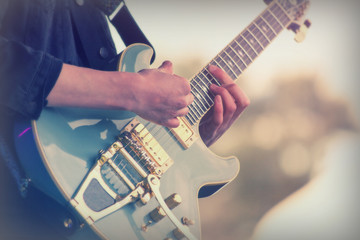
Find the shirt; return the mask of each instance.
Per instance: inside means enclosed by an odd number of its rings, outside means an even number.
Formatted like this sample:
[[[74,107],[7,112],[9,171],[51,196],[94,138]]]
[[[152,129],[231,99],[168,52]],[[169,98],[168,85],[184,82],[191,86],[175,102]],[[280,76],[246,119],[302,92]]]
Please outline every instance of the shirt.
[[[62,239],[49,229],[47,220],[43,221],[37,217],[38,210],[30,210],[34,207],[27,203],[32,198],[28,196],[24,203],[20,202],[16,187],[20,189],[27,183],[21,170],[18,166],[12,139],[12,130],[13,116],[29,119],[37,119],[46,103],[46,98],[55,84],[64,63],[97,69],[110,69],[108,62],[116,56],[116,50],[108,26],[106,17],[96,0],[0,0],[0,166],[2,182],[0,202],[0,215],[7,218],[6,223],[0,230],[0,239],[51,239]],[[9,182],[11,174],[15,182]],[[34,188],[29,194],[33,195]],[[45,195],[41,201],[45,201]],[[4,170],[6,164],[8,169]],[[40,200],[36,195],[35,199]]]
[[[99,69],[107,68],[107,62],[117,54],[115,49],[104,13],[98,9],[96,4],[91,0],[1,0],[0,5],[0,107],[20,114],[27,118],[34,119],[38,118],[42,109],[46,104],[45,100],[54,85],[64,63]]]

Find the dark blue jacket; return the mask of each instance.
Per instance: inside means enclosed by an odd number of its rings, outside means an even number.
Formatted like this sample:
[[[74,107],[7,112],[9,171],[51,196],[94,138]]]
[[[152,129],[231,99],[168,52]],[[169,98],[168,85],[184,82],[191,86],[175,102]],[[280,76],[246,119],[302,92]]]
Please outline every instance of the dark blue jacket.
[[[108,61],[117,54],[107,25],[106,17],[96,6],[92,0],[0,0],[0,109],[18,113],[29,119],[34,119],[38,118],[42,109],[46,104],[46,98],[54,85],[64,63],[100,69],[106,68]]]

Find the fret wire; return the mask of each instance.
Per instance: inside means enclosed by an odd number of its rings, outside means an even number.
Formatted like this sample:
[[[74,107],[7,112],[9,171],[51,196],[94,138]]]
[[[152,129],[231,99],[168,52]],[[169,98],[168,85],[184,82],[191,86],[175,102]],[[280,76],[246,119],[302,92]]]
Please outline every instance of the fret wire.
[[[282,11],[284,17],[286,18],[287,22],[284,24],[286,25],[291,21],[291,17],[290,16],[287,12],[283,7],[281,4],[277,3],[276,3],[273,5],[278,7],[280,11]]]
[[[191,90],[191,91],[195,98],[194,101],[197,100],[201,103],[200,104],[196,104],[202,109],[201,105],[203,105],[205,108],[206,110],[207,106],[205,106],[202,100],[201,99],[201,98],[205,100],[206,101],[206,99],[204,99],[204,97],[198,89],[192,84],[191,85],[193,86]],[[196,94],[192,92],[196,91],[197,92]],[[192,83],[194,80],[191,82]]]
[[[209,89],[204,86],[201,86],[198,81],[195,80],[195,77],[192,82],[191,80],[192,83],[194,81],[196,84],[197,85],[201,88],[201,90],[205,95],[204,97],[203,93],[202,95],[200,91],[200,93],[203,97],[203,98],[208,105],[211,106],[211,103],[210,105],[207,99],[208,97],[211,101],[211,97],[208,95]],[[202,80],[198,77],[200,80],[200,81]],[[196,85],[195,88],[197,89]]]
[[[273,28],[275,30],[276,34],[280,33],[283,28],[269,11],[268,10],[264,12],[264,17],[267,21]]]
[[[194,126],[196,123],[197,122],[190,119],[187,119],[188,121],[191,125],[192,126]]]
[[[195,122],[191,121],[193,120],[189,118],[188,113],[185,117],[188,122],[188,124],[189,122],[191,126],[192,125],[193,126]]]
[[[189,111],[187,115],[188,115],[195,121],[193,122],[197,122],[198,118],[196,114],[193,110],[193,109],[192,105],[190,105],[188,106],[189,110]]]
[[[265,35],[264,35],[256,24],[255,22],[254,24],[252,24],[249,28],[249,29],[251,33],[252,34],[253,34],[255,38],[259,40],[259,42],[263,48],[264,49],[270,42]]]
[[[226,66],[221,66],[221,67],[232,79],[233,80],[237,79],[237,76],[236,75],[229,66],[220,55],[216,56],[221,59],[219,60],[222,61],[225,65]],[[213,59],[221,65],[222,64],[215,59],[217,58]],[[227,67],[230,71],[229,73],[225,67]],[[231,75],[230,73],[231,71]]]
[[[235,65],[236,67],[236,65],[231,57],[229,57],[225,51],[225,50],[220,54],[219,55],[219,56],[229,68],[230,70],[233,74],[235,78],[232,80],[236,80],[238,78],[238,74],[236,72],[234,68]],[[224,54],[225,56],[223,57],[220,55]]]
[[[205,75],[203,72],[205,69],[201,70],[203,71],[200,71],[198,75],[198,76],[200,80],[204,85],[205,86],[209,89],[209,85],[210,86],[212,82],[210,81],[209,80]],[[203,80],[199,75],[202,75],[207,81],[208,82],[204,82]],[[211,93],[210,91],[209,93]]]
[[[249,64],[253,62],[253,61],[252,57],[248,54],[238,41],[235,39],[235,42],[238,47],[239,47],[242,52],[240,52],[244,54],[244,56],[246,56],[249,60],[250,61]]]
[[[194,99],[194,101],[197,100],[201,103],[199,104],[197,104],[202,110],[204,106],[205,109],[206,110],[201,112],[203,113],[208,109],[208,105],[207,107],[203,102],[205,102],[203,101],[201,101],[200,97],[204,99],[205,99],[205,100],[206,103],[206,100],[202,95],[196,88],[197,94],[192,93],[196,99]]]
[[[281,19],[281,14],[279,12],[279,8],[276,7],[276,4],[272,4],[270,8],[269,6],[269,11],[273,14],[274,18],[275,16],[276,18],[283,27],[284,27],[284,25]]]
[[[202,102],[199,98],[199,94],[196,94],[192,93],[194,97],[194,99],[193,104],[192,104],[195,109],[198,114],[199,112],[200,116],[207,110],[204,111],[202,105],[201,107]],[[200,104],[198,103],[199,101],[200,103]]]
[[[261,47],[260,51],[256,51],[259,53],[261,53],[264,48],[264,47],[258,39],[252,34],[250,29],[248,27],[248,33],[250,33],[250,34],[260,46]]]
[[[208,85],[206,84],[207,88],[208,86],[208,89],[211,84],[215,84],[219,86],[221,85],[216,78],[214,78],[211,74],[207,69],[208,68],[204,68],[200,73],[204,76],[208,83]],[[212,103],[213,105],[213,100],[214,96],[211,91],[209,93],[211,94],[212,98],[211,97]],[[206,73],[210,76],[208,77],[204,74],[204,72],[208,72]],[[211,65],[216,65],[214,64],[213,64]],[[200,79],[202,80],[201,77]],[[210,77],[210,80],[209,78]]]
[[[266,19],[262,16],[260,14],[260,17],[265,24],[269,27],[269,31],[270,29],[273,34],[274,35],[272,39],[274,39],[276,36],[277,35],[275,30],[273,28],[270,23],[267,23]]]
[[[281,27],[281,31],[283,27],[284,29],[285,26],[281,23],[280,19],[278,19],[276,15],[272,12],[270,8],[269,7],[269,11],[268,11],[273,17]]]
[[[226,72],[235,80],[277,35],[285,26],[290,19],[288,15],[281,5],[277,3],[274,3],[269,7],[258,17],[221,52],[208,64],[217,66]],[[209,86],[214,83],[219,86],[221,85],[206,68],[203,68],[193,80],[192,85],[192,93],[195,97],[194,101],[189,107],[189,112],[185,117],[190,124],[194,125],[202,116],[214,103],[214,94],[209,90]]]
[[[271,41],[268,37],[263,31],[257,23],[255,23],[256,26],[265,38],[268,42],[269,44]]]
[[[246,62],[242,58],[236,50],[230,45],[229,46],[238,57],[241,62],[242,62],[245,67],[245,68],[241,70],[244,71],[247,67],[248,66]]]
[[[231,51],[231,47],[228,46],[224,51],[224,52],[233,63],[235,65],[239,72],[238,74],[236,73],[238,75],[240,75],[242,72],[241,68],[239,66],[235,60],[226,50],[226,49],[230,49]],[[237,54],[235,53],[234,53],[235,55]]]
[[[192,112],[191,105],[188,106],[189,110],[188,114],[186,114],[186,118],[187,116],[188,118],[191,122],[195,123],[196,121],[194,117]]]
[[[194,101],[199,108],[202,109],[201,114],[203,114],[206,110],[207,112],[207,108],[209,108],[198,98],[202,97],[198,91],[196,92],[198,93],[193,93],[193,90],[192,93],[195,98]],[[204,109],[205,107],[205,111]],[[201,103],[198,103],[199,102]]]
[[[252,61],[256,58],[257,54],[256,56],[256,51],[254,49],[247,41],[244,37],[241,37],[243,42],[251,48],[247,48],[249,49],[244,48],[244,46],[236,40],[239,44],[242,49],[246,52],[249,54],[247,54],[251,59]],[[253,51],[255,56],[251,56],[251,54],[250,50],[252,50]]]
[[[198,119],[202,117],[201,116],[202,114],[198,112],[198,110],[195,105],[194,102],[189,106],[191,106],[193,107],[189,110],[192,110],[193,115]]]

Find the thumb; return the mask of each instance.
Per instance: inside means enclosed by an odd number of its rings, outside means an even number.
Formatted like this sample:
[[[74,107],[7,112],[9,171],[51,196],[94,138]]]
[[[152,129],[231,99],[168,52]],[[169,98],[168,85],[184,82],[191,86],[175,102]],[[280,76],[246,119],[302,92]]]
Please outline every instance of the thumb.
[[[164,61],[160,67],[158,69],[159,71],[170,74],[173,74],[173,70],[172,63],[169,61]]]

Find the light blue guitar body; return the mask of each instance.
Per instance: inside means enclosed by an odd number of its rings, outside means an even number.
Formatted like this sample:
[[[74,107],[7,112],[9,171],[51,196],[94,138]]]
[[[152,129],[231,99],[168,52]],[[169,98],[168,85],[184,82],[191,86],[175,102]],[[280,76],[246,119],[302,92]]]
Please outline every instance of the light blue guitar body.
[[[193,236],[200,239],[200,220],[198,206],[198,197],[199,189],[206,185],[214,185],[212,193],[237,176],[239,169],[239,161],[233,157],[226,159],[221,158],[212,153],[199,138],[187,149],[183,147],[167,128],[150,123],[130,112],[120,111],[95,110],[74,108],[45,108],[39,119],[30,123],[18,123],[15,130],[17,151],[22,165],[27,175],[35,186],[53,198],[61,204],[72,209],[82,225],[69,239],[91,239],[95,238],[116,239],[163,239],[170,238],[175,239],[173,231],[176,227],[167,216],[155,223],[148,214],[160,204],[154,196],[144,205],[137,201],[127,204],[92,222],[78,212],[78,208],[92,208],[96,211],[101,212],[95,205],[110,206],[106,201],[116,202],[101,185],[95,184],[93,189],[88,191],[81,196],[89,206],[74,207],[72,202],[84,181],[99,157],[99,151],[108,148],[116,139],[122,129],[134,118],[140,121],[154,137],[159,136],[168,136],[165,141],[156,139],[174,162],[160,178],[160,193],[165,198],[174,193],[180,194],[182,200],[180,205],[171,210],[179,220],[184,217],[192,223],[187,227]],[[135,44],[126,49],[122,55],[119,67],[120,71],[128,71],[135,72],[147,67],[152,53],[151,47],[141,44]],[[196,124],[193,131],[198,135],[198,128]],[[104,181],[111,187],[111,183]],[[106,178],[103,173],[102,178]]]

